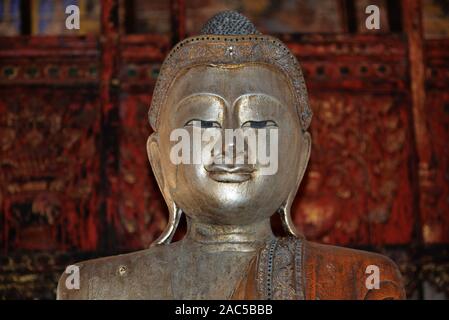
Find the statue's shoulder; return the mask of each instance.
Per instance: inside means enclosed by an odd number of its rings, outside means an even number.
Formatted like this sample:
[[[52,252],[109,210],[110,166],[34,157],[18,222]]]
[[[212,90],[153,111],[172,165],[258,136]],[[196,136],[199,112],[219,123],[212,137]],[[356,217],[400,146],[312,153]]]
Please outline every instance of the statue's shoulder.
[[[310,283],[313,283],[312,289],[319,298],[366,299],[404,299],[405,295],[402,277],[396,264],[389,258],[381,254],[365,251],[330,245],[319,244],[314,242],[304,241],[304,269],[306,276]]]
[[[156,246],[148,249],[129,253],[83,261],[68,266],[59,279],[57,290],[57,299],[65,300],[68,299],[125,299],[132,298],[137,299],[146,297],[139,297],[140,292],[152,292],[141,287],[143,283],[153,284],[156,288],[158,280],[162,280],[169,264],[168,250],[166,250],[166,246]]]
[[[336,263],[335,262],[340,264],[345,263],[365,265],[366,264],[376,264],[383,267],[386,270],[393,271],[397,271],[397,266],[391,259],[384,255],[372,252],[338,246],[321,244],[309,241],[305,241],[305,253],[309,259],[310,258]]]

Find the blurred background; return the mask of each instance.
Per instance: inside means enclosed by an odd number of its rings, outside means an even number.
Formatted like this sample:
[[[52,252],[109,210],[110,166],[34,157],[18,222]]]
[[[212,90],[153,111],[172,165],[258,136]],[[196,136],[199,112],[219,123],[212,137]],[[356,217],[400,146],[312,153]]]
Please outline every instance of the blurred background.
[[[293,208],[294,221],[310,240],[381,252],[398,263],[405,278],[409,299],[446,299],[449,294],[449,1],[445,0],[223,0],[101,0],[0,0],[0,299],[54,299],[57,280],[66,265],[82,260],[146,248],[162,232],[167,220],[167,211],[147,161],[145,142],[151,131],[146,115],[160,66],[169,49],[178,41],[199,31],[204,22],[220,10],[234,9],[248,16],[262,32],[280,37],[298,58],[303,68],[314,114],[311,128],[313,147],[310,165]],[[67,30],[65,8],[73,3],[80,7],[80,30]],[[367,30],[365,9],[370,3],[380,7],[380,30]],[[273,219],[273,227],[279,231],[279,221]],[[181,238],[186,221],[175,238]]]

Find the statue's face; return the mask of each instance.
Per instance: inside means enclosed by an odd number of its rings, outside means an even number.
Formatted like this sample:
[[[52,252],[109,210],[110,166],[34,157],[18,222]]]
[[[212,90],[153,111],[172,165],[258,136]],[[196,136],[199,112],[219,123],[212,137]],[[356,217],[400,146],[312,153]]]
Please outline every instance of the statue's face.
[[[171,198],[189,217],[209,223],[222,224],[246,224],[256,222],[269,217],[285,202],[291,193],[295,193],[299,177],[305,168],[308,158],[308,151],[295,106],[292,88],[283,74],[273,67],[260,64],[249,64],[234,66],[197,66],[189,69],[178,76],[170,88],[166,103],[162,110],[158,129],[159,139],[160,166],[166,190]],[[269,155],[272,160],[277,160],[277,172],[264,172],[260,163],[248,164],[215,165],[214,163],[186,164],[174,164],[170,156],[172,149],[179,141],[171,141],[170,136],[173,130],[183,128],[193,135],[193,130],[205,131],[230,129],[249,128],[255,132],[264,128],[267,136],[271,129],[277,131],[277,154]],[[223,150],[230,147],[231,143],[223,146]],[[200,122],[202,129],[194,128]],[[301,157],[301,152],[306,152],[307,156]],[[267,141],[276,142],[268,137]],[[266,153],[270,153],[270,145]],[[202,148],[207,143],[203,141]]]

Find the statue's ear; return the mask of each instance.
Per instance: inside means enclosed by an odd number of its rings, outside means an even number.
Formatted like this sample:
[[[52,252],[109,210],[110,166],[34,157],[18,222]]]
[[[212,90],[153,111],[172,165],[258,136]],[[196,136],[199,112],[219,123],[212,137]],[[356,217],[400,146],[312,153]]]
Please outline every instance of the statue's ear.
[[[293,199],[294,198],[301,182],[304,176],[310,158],[312,141],[311,136],[309,132],[304,132],[303,135],[303,140],[301,144],[300,156],[300,160],[298,168],[297,179],[296,189],[293,195]]]
[[[149,161],[161,192],[163,192],[165,183],[162,171],[161,163],[160,159],[159,140],[159,136],[157,132],[154,132],[148,137],[146,146],[147,148],[147,153]]]
[[[175,204],[170,193],[169,188],[164,176],[162,168],[161,157],[159,145],[159,136],[157,132],[152,133],[147,140],[147,152],[150,163],[155,177],[169,210],[169,219],[166,227],[160,236],[155,240],[153,244],[166,244],[170,243],[173,236],[179,223],[180,218],[182,213],[180,209]]]
[[[299,156],[299,164],[297,168],[296,176],[297,176],[295,188],[293,188],[284,204],[278,210],[280,214],[284,229],[288,234],[298,237],[302,237],[302,235],[295,227],[291,217],[291,207],[302,180],[305,173],[310,156],[311,150],[311,135],[307,132],[303,132],[303,140],[301,144],[301,148]]]

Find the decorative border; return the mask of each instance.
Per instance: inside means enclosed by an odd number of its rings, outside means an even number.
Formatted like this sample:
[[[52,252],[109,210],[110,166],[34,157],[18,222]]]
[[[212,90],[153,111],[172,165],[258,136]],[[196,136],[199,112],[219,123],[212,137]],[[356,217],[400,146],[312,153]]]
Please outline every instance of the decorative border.
[[[260,252],[257,269],[258,268],[256,283],[257,283],[259,298],[268,300],[281,299],[293,300],[294,299],[303,300],[305,297],[302,276],[303,278],[303,240],[291,237],[276,238],[269,241]]]
[[[303,300],[305,299],[303,275],[303,265],[304,247],[303,243],[304,243],[302,239],[300,241],[299,238],[296,242],[295,253],[295,282],[296,296],[297,300]]]

